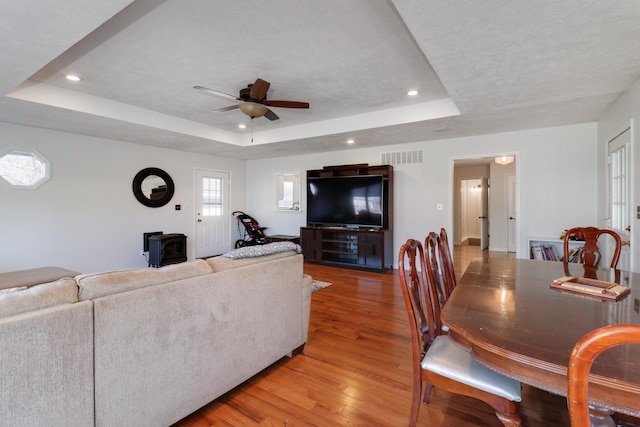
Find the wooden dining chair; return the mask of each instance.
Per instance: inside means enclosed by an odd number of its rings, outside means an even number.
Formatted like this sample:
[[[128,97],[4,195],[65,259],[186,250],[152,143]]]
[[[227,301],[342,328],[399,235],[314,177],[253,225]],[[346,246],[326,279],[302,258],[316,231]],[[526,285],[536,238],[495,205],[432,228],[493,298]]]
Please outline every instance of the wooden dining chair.
[[[521,418],[518,413],[518,404],[521,400],[521,390],[520,383],[499,374],[483,366],[473,359],[469,353],[458,346],[441,330],[440,307],[433,270],[426,263],[424,250],[421,242],[410,238],[400,249],[398,262],[400,283],[409,319],[412,347],[413,373],[413,393],[409,426],[416,426],[423,393],[423,382],[425,386],[423,402],[428,403],[431,391],[434,386],[444,389],[451,393],[463,395],[479,399],[490,405],[504,426],[522,426]]]
[[[444,267],[446,261],[442,259],[442,253],[440,250],[440,236],[432,231],[427,236],[424,240],[424,248],[426,252],[425,256],[427,267],[433,269],[430,276],[434,278],[435,288],[438,292],[438,298],[435,300],[439,302],[437,315],[435,317],[436,327],[440,328],[445,333],[449,333],[449,328],[440,321],[440,310],[447,301],[453,290],[453,288],[449,281],[448,274]]]
[[[594,227],[575,227],[566,231],[564,238],[564,260],[567,262],[570,254],[569,245],[572,237],[583,239],[585,243],[580,252],[578,261],[583,264],[595,266],[599,265],[602,256],[598,244],[598,238],[603,235],[609,235],[615,240],[615,248],[609,266],[614,269],[617,265],[620,255],[622,243],[618,234],[611,230],[605,229],[601,229]]]
[[[570,356],[568,368],[568,394],[567,399],[570,418],[572,427],[583,427],[591,425],[589,414],[588,391],[588,376],[594,360],[602,352],[612,347],[625,344],[640,344],[640,325],[619,324],[602,327],[587,334],[574,346]]]
[[[435,288],[438,293],[438,300],[441,306],[445,303],[451,293],[448,285],[447,274],[442,267],[445,262],[441,259],[440,244],[440,236],[434,232],[430,232],[425,239],[424,246],[426,263],[427,267],[433,269],[432,273],[435,280]]]
[[[439,235],[438,246],[441,263],[440,269],[441,269],[444,287],[446,290],[445,295],[447,300],[457,285],[457,279],[456,279],[453,261],[451,254],[447,233],[445,228],[441,228]]]

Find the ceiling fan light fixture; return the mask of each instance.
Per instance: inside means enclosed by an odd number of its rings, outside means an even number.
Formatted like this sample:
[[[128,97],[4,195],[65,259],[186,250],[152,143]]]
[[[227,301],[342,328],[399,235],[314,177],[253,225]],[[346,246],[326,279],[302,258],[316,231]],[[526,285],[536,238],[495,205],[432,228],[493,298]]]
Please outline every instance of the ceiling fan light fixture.
[[[515,157],[511,155],[512,156],[501,156],[495,157],[495,163],[502,165],[507,165],[515,161]]]
[[[268,109],[267,107],[261,104],[256,103],[252,102],[242,102],[239,107],[242,112],[246,115],[252,118],[262,117],[267,113]]]

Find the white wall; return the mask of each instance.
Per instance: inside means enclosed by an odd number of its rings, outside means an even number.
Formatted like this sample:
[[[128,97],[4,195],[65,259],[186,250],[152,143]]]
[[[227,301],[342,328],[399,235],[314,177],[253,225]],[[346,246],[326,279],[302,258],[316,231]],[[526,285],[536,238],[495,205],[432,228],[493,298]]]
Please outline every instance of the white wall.
[[[232,182],[231,209],[245,211],[256,218],[269,234],[299,234],[299,227],[306,223],[306,193],[301,194],[301,211],[274,211],[275,173],[306,172],[327,165],[360,163],[379,164],[381,152],[425,149],[425,164],[395,166],[394,254],[408,237],[423,238],[430,231],[445,227],[450,230],[453,223],[453,159],[472,156],[487,157],[506,152],[517,154],[516,172],[520,197],[518,256],[527,257],[527,237],[556,237],[563,229],[576,225],[594,224],[597,219],[597,192],[584,190],[597,188],[597,132],[595,123],[416,143],[251,161],[242,161],[152,147],[4,123],[0,123],[0,152],[10,148],[35,149],[51,161],[51,180],[35,190],[15,190],[0,179],[0,235],[3,243],[0,252],[0,272],[47,265],[54,265],[86,272],[146,266],[146,260],[141,256],[143,232],[159,230],[187,234],[189,256],[193,258],[194,224],[194,169],[198,167],[230,171]],[[171,175],[176,185],[176,194],[168,206],[154,209],[139,204],[131,192],[131,182],[137,171],[150,166],[162,168]],[[436,204],[444,204],[444,211],[436,211]],[[175,204],[183,205],[181,211],[174,211]]]
[[[607,142],[615,136],[626,127],[631,126],[632,173],[631,180],[631,203],[633,215],[631,222],[631,264],[630,269],[634,271],[640,271],[640,251],[637,246],[640,241],[640,219],[635,215],[637,206],[640,206],[640,186],[633,185],[640,173],[640,133],[637,128],[640,123],[640,79],[602,116],[598,123],[598,162],[597,167],[599,179],[598,191],[600,195],[598,215],[598,222],[600,226],[604,226],[604,220],[607,216],[606,206],[607,180],[606,174]]]
[[[50,265],[58,266],[83,272],[90,272],[146,266],[146,259],[142,256],[143,232],[158,231],[187,234],[188,256],[193,259],[194,227],[194,180],[196,167],[230,171],[232,180],[231,203],[232,210],[245,210],[245,161],[209,156],[23,126],[0,123],[0,154],[11,148],[27,150],[35,149],[51,162],[51,179],[35,190],[13,189],[0,177],[0,272]],[[148,208],[137,201],[132,192],[132,180],[136,173],[145,167],[160,167],[171,176],[176,186],[175,195],[168,205],[160,208]],[[176,203],[181,205],[181,211],[174,210]]]
[[[274,174],[297,171],[304,175],[306,169],[317,169],[323,166],[357,163],[379,164],[381,152],[425,149],[425,164],[396,166],[394,176],[394,254],[398,251],[401,244],[409,237],[424,239],[428,232],[443,227],[452,229],[453,159],[473,156],[488,157],[507,152],[517,154],[516,172],[519,195],[517,257],[528,257],[527,240],[529,236],[557,238],[564,229],[574,226],[594,224],[597,219],[597,152],[597,124],[590,123],[577,125],[441,140],[363,149],[356,149],[311,155],[247,161],[247,180],[251,185],[247,192],[247,212],[268,228],[266,234],[299,234],[299,227],[305,224],[306,193],[302,195],[301,212],[277,212],[273,210]],[[445,205],[443,211],[435,210],[438,203]]]

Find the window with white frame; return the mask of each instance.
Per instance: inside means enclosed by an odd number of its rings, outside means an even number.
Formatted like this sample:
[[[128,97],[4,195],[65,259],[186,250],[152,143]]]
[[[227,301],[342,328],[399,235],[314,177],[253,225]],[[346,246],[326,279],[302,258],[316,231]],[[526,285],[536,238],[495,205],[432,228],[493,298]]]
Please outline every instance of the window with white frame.
[[[300,206],[299,202],[300,198],[300,175],[296,173],[290,173],[288,174],[277,174],[275,178],[276,186],[276,201],[275,210],[300,210]]]
[[[213,177],[204,177],[202,181],[203,196],[202,215],[205,216],[219,216],[223,215],[224,188],[223,187],[224,179]]]
[[[27,189],[35,189],[47,181],[50,177],[50,169],[48,160],[35,151],[31,151],[11,150],[0,157],[0,176],[13,187]]]
[[[610,228],[617,231],[625,230],[630,225],[628,200],[629,198],[629,178],[628,174],[629,162],[629,130],[628,130],[609,142],[609,200]]]

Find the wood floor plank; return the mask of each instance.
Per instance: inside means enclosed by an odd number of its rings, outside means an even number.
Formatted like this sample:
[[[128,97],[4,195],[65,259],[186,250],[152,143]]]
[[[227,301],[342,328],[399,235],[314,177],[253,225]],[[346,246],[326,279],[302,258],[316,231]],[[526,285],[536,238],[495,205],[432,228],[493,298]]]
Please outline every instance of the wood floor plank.
[[[304,352],[292,358],[284,358],[251,379],[177,423],[176,427],[233,426],[407,426],[410,406],[412,373],[409,326],[396,271],[377,273],[306,264],[305,271],[316,279],[334,284],[312,295],[309,335]],[[489,406],[473,399],[434,389],[429,403],[420,409],[419,426],[474,426],[497,427],[502,426]],[[524,426],[560,427],[569,425],[565,398],[524,386],[521,410]],[[480,256],[514,256],[510,254],[481,252],[477,247],[457,247],[453,254],[456,272],[459,277],[472,258]]]

